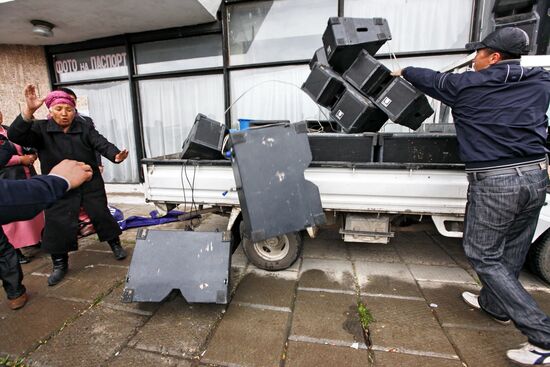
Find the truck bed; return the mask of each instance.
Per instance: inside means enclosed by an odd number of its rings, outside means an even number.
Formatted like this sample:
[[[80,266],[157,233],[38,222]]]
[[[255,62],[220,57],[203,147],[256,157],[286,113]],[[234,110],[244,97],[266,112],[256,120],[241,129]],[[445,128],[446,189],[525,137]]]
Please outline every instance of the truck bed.
[[[355,212],[400,213],[427,215],[440,215],[463,216],[466,202],[467,181],[463,165],[457,164],[364,163],[336,162],[313,162],[305,172],[305,178],[318,186],[321,196],[322,207],[327,210]],[[178,159],[179,153],[160,157],[142,160],[145,177],[144,189],[146,200],[151,202],[180,204],[185,202],[208,205],[233,206],[239,205],[231,163],[227,160],[203,161]]]

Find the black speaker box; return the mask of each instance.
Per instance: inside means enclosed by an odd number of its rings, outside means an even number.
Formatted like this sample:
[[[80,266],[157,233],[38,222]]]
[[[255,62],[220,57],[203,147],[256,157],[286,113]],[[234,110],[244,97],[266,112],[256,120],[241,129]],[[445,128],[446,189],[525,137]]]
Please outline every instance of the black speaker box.
[[[312,162],[341,162],[364,163],[373,162],[374,153],[374,149],[377,139],[377,134],[373,133],[351,134],[329,133],[309,133],[308,136],[310,149],[312,154]]]
[[[495,0],[493,8],[493,12],[496,17],[510,15],[510,13],[520,13],[531,12],[533,7],[537,2],[537,0]]]
[[[382,18],[365,18],[331,17],[328,21],[328,25],[322,37],[323,43],[328,61],[335,71],[341,73],[345,72],[353,62],[361,50],[366,50],[369,54],[374,55],[386,41],[391,39],[391,33],[386,19]]]
[[[462,162],[459,156],[458,145],[456,134],[415,133],[378,133],[379,157],[380,162],[393,163],[427,163],[450,164],[460,164]]]
[[[396,123],[410,128],[416,130],[421,126],[422,122],[434,113],[425,95],[419,91],[403,78],[395,77],[392,81],[380,94],[374,102],[381,110],[385,112],[392,121]]]
[[[354,62],[347,71],[343,75],[344,79],[368,96],[376,98],[381,91],[390,83],[392,79],[390,70],[363,49]]]
[[[221,153],[224,136],[227,130],[224,124],[208,118],[202,114],[198,114],[187,138],[183,144],[181,158],[190,159],[208,159],[213,160],[218,159],[222,159],[222,153]]]
[[[315,64],[308,77],[302,86],[302,89],[318,104],[327,108],[331,108],[337,100],[345,88],[343,79],[329,67],[319,64]]]
[[[244,236],[254,242],[260,241],[287,233],[300,231],[308,227],[323,224],[325,219],[317,186],[304,178],[304,172],[311,162],[312,157],[308,141],[306,123],[284,124],[262,127],[231,133],[230,137],[232,145],[232,166],[238,195],[243,217]]]
[[[348,133],[371,132],[377,132],[384,124],[388,120],[388,116],[372,102],[366,97],[362,95],[351,86],[349,86],[344,93],[338,100],[331,110],[331,117],[337,122],[344,132]]]
[[[317,49],[314,54],[309,64],[310,70],[317,64],[320,64],[325,66],[329,66],[329,65],[324,48],[325,47],[320,47],[322,48]]]
[[[228,303],[229,276],[231,253],[231,232],[199,232],[179,230],[160,230],[140,229],[137,234],[136,243],[128,273],[122,297],[122,302],[160,302],[174,289],[179,289],[188,303],[213,303],[224,304]]]

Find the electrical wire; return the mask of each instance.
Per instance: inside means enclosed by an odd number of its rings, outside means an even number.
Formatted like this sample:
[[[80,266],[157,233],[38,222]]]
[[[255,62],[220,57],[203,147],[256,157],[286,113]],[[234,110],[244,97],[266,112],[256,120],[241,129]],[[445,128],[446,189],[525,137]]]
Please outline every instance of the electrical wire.
[[[197,212],[198,208],[196,203],[194,199],[194,187],[196,172],[197,162],[192,160],[194,169],[193,172],[193,177],[192,182],[189,178],[187,172],[187,163],[190,161],[186,161],[183,167],[184,167],[185,176],[191,190],[191,213],[192,215],[193,211]]]
[[[184,200],[184,203],[185,207],[187,205],[187,201],[186,196],[184,182],[183,176],[184,172],[184,166],[186,161],[182,163],[181,168],[180,177],[182,188]]]
[[[392,69],[397,69],[401,69],[401,67],[397,58],[397,57],[390,47],[391,41],[387,41],[386,44],[387,45],[390,56],[390,62],[392,59],[392,56],[397,66],[397,68],[394,67],[393,60],[392,63]]]
[[[243,97],[251,91],[256,88],[264,84],[273,82],[291,86],[299,90],[304,93],[305,93],[301,88],[294,84],[290,82],[283,81],[279,80],[271,79],[259,83],[254,85],[246,90],[237,98],[229,106],[224,112],[224,115]],[[319,105],[317,106],[321,115],[323,115],[329,123],[332,129],[334,130],[333,126],[326,114],[324,113]],[[321,129],[325,130],[318,117],[316,120],[318,123]]]

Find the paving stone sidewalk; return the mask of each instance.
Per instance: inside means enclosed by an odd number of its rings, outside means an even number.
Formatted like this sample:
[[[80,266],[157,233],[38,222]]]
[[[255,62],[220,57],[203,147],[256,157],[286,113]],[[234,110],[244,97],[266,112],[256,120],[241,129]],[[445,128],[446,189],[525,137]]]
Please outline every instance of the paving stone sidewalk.
[[[3,292],[0,298],[0,357],[7,356],[12,360],[23,359],[23,364],[30,366],[197,366],[254,367],[365,366],[470,366],[511,366],[503,353],[526,339],[512,326],[503,326],[463,303],[459,294],[465,290],[477,291],[479,287],[458,240],[441,237],[428,222],[399,229],[390,245],[343,243],[335,227],[324,227],[315,239],[305,238],[303,255],[290,269],[278,272],[267,272],[250,265],[240,247],[232,257],[231,281],[232,297],[229,305],[189,304],[180,296],[169,298],[161,303],[124,304],[120,300],[131,256],[120,262],[114,259],[107,244],[98,242],[94,235],[82,240],[79,251],[71,254],[68,278],[56,287],[48,287],[45,281],[51,267],[49,257],[39,252],[30,264],[24,265],[25,280],[31,299],[23,309],[15,311],[8,310]],[[550,288],[529,273],[523,273],[521,279],[545,311],[550,313]],[[357,312],[357,301],[362,301],[371,312],[375,320],[370,326],[372,349],[366,347]],[[197,230],[224,230],[228,218],[216,215],[206,215]],[[147,214],[154,207],[120,205],[126,216]],[[131,255],[137,230],[127,230],[123,236],[123,245]],[[177,222],[159,228],[178,228],[190,223]]]

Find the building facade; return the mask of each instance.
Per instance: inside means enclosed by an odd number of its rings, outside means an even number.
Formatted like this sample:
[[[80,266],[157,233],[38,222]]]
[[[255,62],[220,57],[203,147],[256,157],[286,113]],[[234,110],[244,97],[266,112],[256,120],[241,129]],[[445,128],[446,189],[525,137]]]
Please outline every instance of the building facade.
[[[440,69],[468,56],[463,44],[481,37],[489,25],[485,1],[473,0],[295,0],[246,1],[226,0],[222,4],[216,22],[194,26],[118,36],[77,43],[40,47],[0,46],[0,58],[10,58],[7,68],[2,62],[3,75],[10,74],[0,85],[0,107],[9,122],[19,111],[17,106],[22,103],[21,90],[27,82],[38,83],[42,92],[62,86],[72,88],[77,94],[79,112],[92,117],[99,131],[118,146],[128,148],[131,153],[125,165],[105,165],[105,181],[111,183],[140,183],[140,159],[179,152],[197,114],[202,113],[231,127],[238,127],[238,119],[285,120],[327,120],[328,113],[317,106],[300,88],[309,73],[308,63],[315,50],[322,46],[321,37],[329,17],[340,16],[363,17],[382,17],[387,18],[393,38],[376,55],[391,70],[411,65]],[[404,127],[389,123],[383,128],[387,131],[406,131]],[[441,118],[437,112],[427,122],[440,122]],[[435,110],[438,103],[431,101]]]

